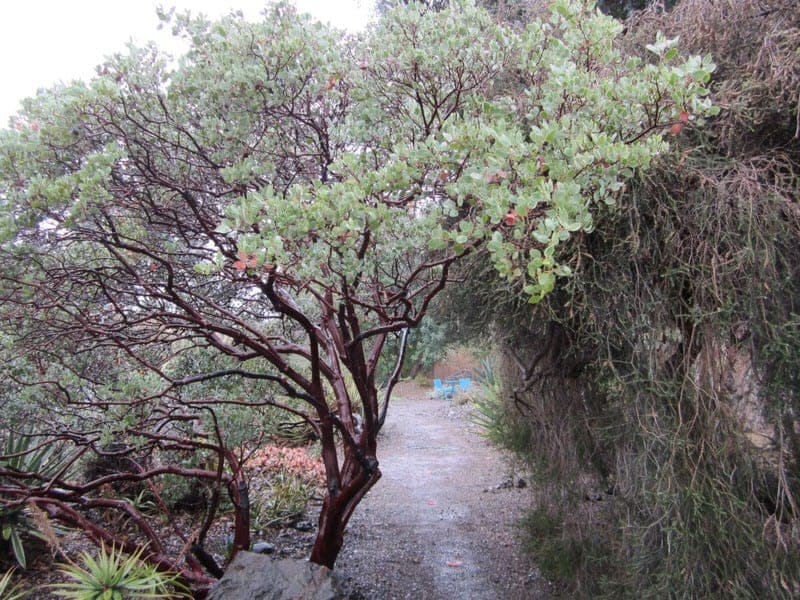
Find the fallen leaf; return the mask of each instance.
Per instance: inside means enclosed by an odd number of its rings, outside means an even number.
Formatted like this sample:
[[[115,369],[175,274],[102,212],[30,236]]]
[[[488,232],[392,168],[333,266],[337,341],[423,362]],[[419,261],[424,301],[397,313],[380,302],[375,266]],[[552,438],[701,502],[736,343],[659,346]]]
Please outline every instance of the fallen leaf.
[[[249,255],[241,251],[237,254],[239,259],[233,263],[234,268],[238,271],[243,271],[249,268],[253,268],[257,266],[257,258],[255,254],[251,254]]]

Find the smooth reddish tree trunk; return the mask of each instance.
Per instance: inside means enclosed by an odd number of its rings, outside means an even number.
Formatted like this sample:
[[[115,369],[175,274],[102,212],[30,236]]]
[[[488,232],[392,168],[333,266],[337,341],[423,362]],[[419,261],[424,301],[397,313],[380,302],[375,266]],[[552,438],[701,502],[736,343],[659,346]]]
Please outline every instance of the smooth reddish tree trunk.
[[[329,490],[322,507],[320,514],[317,534],[310,558],[312,562],[333,569],[335,563],[343,544],[343,537],[345,529],[356,506],[373,485],[380,479],[381,474],[377,466],[368,475],[364,468],[359,466],[359,474],[333,493]]]

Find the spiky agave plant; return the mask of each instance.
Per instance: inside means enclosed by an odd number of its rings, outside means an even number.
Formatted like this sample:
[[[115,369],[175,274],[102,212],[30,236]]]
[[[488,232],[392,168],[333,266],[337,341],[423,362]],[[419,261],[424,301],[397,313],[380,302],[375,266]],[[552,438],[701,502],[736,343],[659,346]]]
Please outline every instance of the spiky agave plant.
[[[103,545],[97,558],[84,552],[81,561],[83,565],[67,564],[59,570],[71,580],[53,585],[56,595],[73,600],[125,600],[131,598],[190,598],[188,591],[177,579],[177,575],[160,572],[154,567],[141,560],[143,548],[125,558],[122,552],[114,547],[109,551]]]

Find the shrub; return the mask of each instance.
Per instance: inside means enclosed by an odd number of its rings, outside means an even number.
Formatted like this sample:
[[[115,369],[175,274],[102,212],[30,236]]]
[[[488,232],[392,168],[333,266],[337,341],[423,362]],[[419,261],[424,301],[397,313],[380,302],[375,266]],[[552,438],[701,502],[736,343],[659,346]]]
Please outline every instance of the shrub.
[[[800,216],[797,210],[800,150],[797,144],[797,91],[800,80],[800,5],[790,0],[724,2],[685,0],[669,13],[653,8],[629,21],[626,48],[641,53],[658,30],[693,50],[711,52],[718,64],[711,97],[726,109],[703,132],[688,130],[675,137],[672,151],[660,158],[658,169],[630,184],[617,209],[597,219],[594,231],[580,238],[565,253],[574,276],[535,308],[527,307],[518,290],[492,276],[484,262],[472,262],[465,285],[450,299],[479,332],[489,325],[505,357],[497,369],[503,373],[505,417],[494,405],[495,422],[508,419],[527,430],[525,454],[549,490],[531,532],[549,544],[549,555],[581,556],[574,571],[551,569],[570,580],[575,596],[618,598],[792,598],[800,594],[800,553],[796,542],[800,524],[800,464],[797,440],[800,410],[800,327],[797,299],[800,295]],[[589,511],[580,489],[600,484],[614,493]],[[513,437],[508,427],[500,436]]]
[[[7,470],[16,474],[34,473],[47,479],[57,474],[69,476],[73,471],[73,456],[63,455],[59,444],[42,444],[40,438],[30,431],[19,434],[10,429],[5,432],[5,446],[0,459],[0,471]],[[0,543],[8,549],[16,562],[24,569],[27,565],[27,558],[24,541],[34,538],[44,539],[48,536],[53,539],[55,534],[50,531],[40,532],[36,520],[31,518],[31,510],[37,510],[19,502],[17,495],[0,493]],[[0,473],[0,486],[7,483],[12,491],[17,487],[13,481],[7,481]],[[46,530],[51,529],[45,518],[38,520],[38,524],[44,525]]]
[[[478,388],[475,392],[475,397],[472,403],[473,408],[472,417],[473,421],[482,428],[484,436],[496,445],[516,453],[521,456],[527,456],[531,448],[530,429],[506,404],[504,386],[496,371],[496,367],[493,361],[489,359],[483,359],[477,377]]]
[[[560,511],[552,512],[550,508],[540,507],[529,512],[523,519],[520,524],[526,535],[526,549],[535,556],[537,564],[541,571],[543,576],[552,581],[557,580],[573,579],[577,572],[583,559],[581,547],[573,537],[564,535],[562,530],[564,518]]]

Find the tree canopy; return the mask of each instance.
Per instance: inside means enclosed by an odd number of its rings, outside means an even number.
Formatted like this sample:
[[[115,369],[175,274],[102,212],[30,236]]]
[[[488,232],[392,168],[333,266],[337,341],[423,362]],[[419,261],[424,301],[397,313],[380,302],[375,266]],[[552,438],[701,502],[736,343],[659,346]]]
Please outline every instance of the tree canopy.
[[[610,210],[625,181],[666,149],[665,139],[712,112],[705,90],[713,66],[707,57],[680,58],[675,40],[654,39],[648,61],[624,56],[614,44],[622,25],[579,0],[556,0],[547,19],[515,29],[495,23],[487,12],[463,1],[437,13],[411,6],[388,12],[362,36],[349,36],[312,21],[285,3],[269,6],[261,23],[248,23],[235,14],[215,22],[187,15],[161,15],[192,47],[174,66],[156,47],[131,47],[99,66],[96,78],[40,92],[0,135],[0,198],[2,202],[2,319],[9,369],[19,387],[31,387],[43,402],[91,415],[65,424],[38,423],[43,441],[97,449],[112,436],[137,448],[198,447],[193,414],[213,414],[224,404],[279,406],[305,419],[321,438],[328,489],[312,560],[332,566],[353,508],[379,477],[376,439],[396,376],[379,396],[374,371],[388,338],[420,324],[433,299],[450,280],[450,266],[467,254],[486,253],[497,271],[535,303],[570,273],[569,260],[557,252],[564,241],[592,230],[596,211]],[[37,502],[55,518],[78,521],[78,506],[98,490],[64,482],[59,496],[40,481],[0,470],[2,502]],[[221,428],[202,433],[218,454],[217,472],[232,486],[243,475]],[[247,535],[240,533],[236,548],[247,547]],[[230,380],[250,383],[225,389]]]

